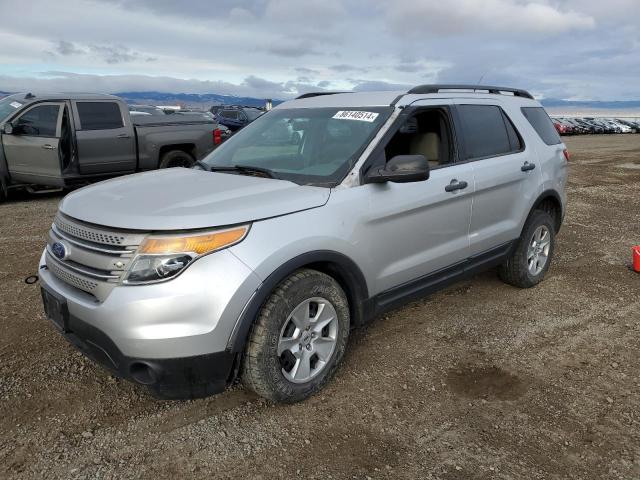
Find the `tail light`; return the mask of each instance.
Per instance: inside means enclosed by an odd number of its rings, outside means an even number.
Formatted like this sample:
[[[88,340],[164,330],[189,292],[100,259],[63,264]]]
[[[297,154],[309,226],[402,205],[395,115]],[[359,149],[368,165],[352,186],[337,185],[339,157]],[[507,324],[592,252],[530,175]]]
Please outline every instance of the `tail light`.
[[[220,129],[216,128],[217,129],[213,130],[213,139],[214,145],[220,145],[222,142],[222,133]]]
[[[567,162],[570,160],[570,155],[568,151],[569,150],[565,148],[563,151],[564,156]]]

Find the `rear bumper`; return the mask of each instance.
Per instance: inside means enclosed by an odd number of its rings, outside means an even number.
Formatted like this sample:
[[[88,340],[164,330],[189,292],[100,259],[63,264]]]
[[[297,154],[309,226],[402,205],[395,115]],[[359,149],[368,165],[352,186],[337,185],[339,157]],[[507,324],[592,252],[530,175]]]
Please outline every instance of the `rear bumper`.
[[[226,387],[229,381],[233,377],[236,355],[226,351],[181,358],[161,359],[137,358],[124,355],[109,336],[97,328],[69,314],[67,323],[61,333],[68,341],[88,357],[118,377],[146,386],[155,397],[163,399],[188,399],[199,398],[222,392]]]

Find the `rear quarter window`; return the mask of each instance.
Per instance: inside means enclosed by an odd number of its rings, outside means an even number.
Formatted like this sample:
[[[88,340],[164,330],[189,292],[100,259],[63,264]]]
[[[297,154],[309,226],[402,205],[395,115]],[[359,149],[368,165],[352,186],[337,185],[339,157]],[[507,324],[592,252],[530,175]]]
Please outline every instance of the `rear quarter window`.
[[[561,140],[550,118],[543,107],[522,107],[521,110],[526,119],[527,119],[544,143],[548,145],[556,145],[561,143]]]
[[[120,109],[119,104],[115,102],[77,102],[77,108],[80,120],[82,130],[101,130],[122,128],[124,125],[122,115]]]

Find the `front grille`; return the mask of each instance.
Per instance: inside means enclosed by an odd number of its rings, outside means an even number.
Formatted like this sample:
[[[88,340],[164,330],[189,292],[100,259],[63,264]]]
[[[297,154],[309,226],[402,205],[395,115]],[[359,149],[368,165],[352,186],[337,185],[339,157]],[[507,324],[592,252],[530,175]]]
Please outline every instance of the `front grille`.
[[[98,285],[97,283],[86,279],[61,268],[53,259],[47,257],[47,267],[54,275],[66,283],[86,292],[91,293],[95,290]]]
[[[78,238],[101,244],[114,245],[123,245],[126,239],[125,235],[119,234],[114,232],[84,225],[80,225],[74,222],[67,221],[61,214],[58,214],[54,221],[54,225],[61,231]]]
[[[68,285],[93,295],[99,300],[104,300],[110,291],[119,283],[133,258],[138,247],[145,237],[145,233],[112,230],[87,224],[58,213],[49,233],[49,241],[47,247],[46,264],[52,274]],[[56,242],[64,245],[65,257],[60,259],[54,254],[53,246]]]

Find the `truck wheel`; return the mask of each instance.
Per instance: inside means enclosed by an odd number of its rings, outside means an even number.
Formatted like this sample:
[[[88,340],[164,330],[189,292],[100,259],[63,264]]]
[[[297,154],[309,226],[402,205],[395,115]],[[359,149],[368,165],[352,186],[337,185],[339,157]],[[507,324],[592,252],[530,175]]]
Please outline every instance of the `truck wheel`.
[[[290,403],[304,400],[322,388],[333,375],[345,351],[350,327],[350,319],[348,301],[340,285],[331,277],[315,270],[301,269],[291,275],[278,286],[261,309],[251,331],[243,362],[241,376],[245,385],[260,395],[275,402]]]
[[[551,263],[555,245],[555,236],[554,221],[548,213],[541,210],[535,210],[528,220],[514,251],[505,263],[500,266],[498,272],[501,279],[506,283],[521,288],[528,288],[534,286],[542,281]]]
[[[195,161],[193,157],[188,153],[181,150],[173,150],[165,153],[162,157],[158,168],[166,168],[179,167],[190,168],[194,165]]]
[[[0,203],[3,203],[8,197],[8,191],[5,179],[4,178],[0,178]]]

